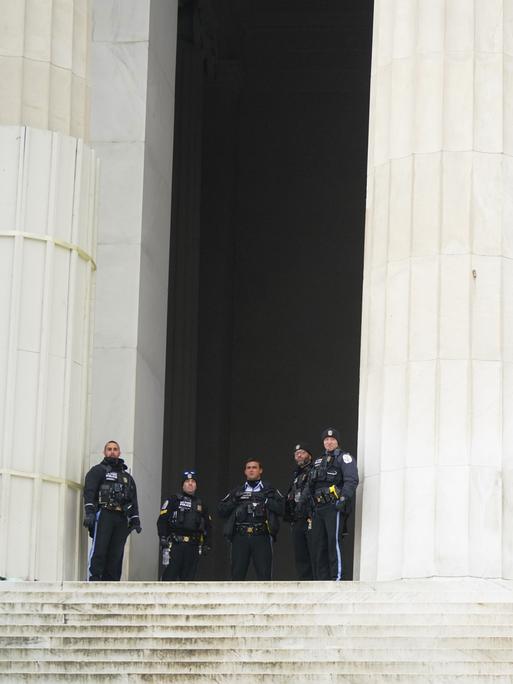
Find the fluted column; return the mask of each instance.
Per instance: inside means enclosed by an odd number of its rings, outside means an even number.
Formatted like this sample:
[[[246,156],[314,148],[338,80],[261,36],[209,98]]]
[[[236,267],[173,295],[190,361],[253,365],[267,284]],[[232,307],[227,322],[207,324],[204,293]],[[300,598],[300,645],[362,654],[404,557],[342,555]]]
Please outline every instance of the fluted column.
[[[0,0],[0,124],[22,124],[38,128],[53,130],[79,138],[88,138],[88,113],[87,60],[90,24],[88,0]]]
[[[95,243],[95,198],[96,166],[93,152],[73,138],[31,128],[2,126],[0,130],[0,151],[3,181],[0,188],[0,575],[40,580],[75,579],[80,578],[79,556],[81,533],[81,485],[86,447],[91,337],[90,310]]]
[[[363,476],[359,524],[361,536],[357,553],[360,579],[443,576],[513,577],[513,2],[497,0],[375,0],[362,334],[359,464]]]
[[[81,524],[81,486],[88,445],[89,385],[91,345],[91,307],[93,296],[96,245],[95,230],[97,167],[94,154],[86,144],[88,123],[87,57],[90,25],[88,0],[0,0],[0,433],[0,575],[43,580],[77,579],[83,577],[82,558],[86,546]]]

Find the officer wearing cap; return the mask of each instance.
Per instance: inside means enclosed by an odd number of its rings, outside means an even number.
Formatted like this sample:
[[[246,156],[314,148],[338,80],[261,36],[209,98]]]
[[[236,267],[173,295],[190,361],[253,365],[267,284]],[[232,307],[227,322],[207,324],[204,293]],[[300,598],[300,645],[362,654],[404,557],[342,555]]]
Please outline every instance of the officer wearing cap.
[[[89,581],[120,581],[124,551],[126,540],[131,531],[141,532],[141,524],[139,516],[136,486],[133,478],[127,471],[127,466],[120,456],[120,446],[115,440],[105,443],[103,460],[88,471],[85,478],[84,491],[84,527],[88,528],[92,543],[89,555],[88,577]]]
[[[163,501],[157,523],[158,534],[163,555],[163,570],[162,581],[189,581],[194,580],[197,570],[200,555],[210,550],[211,542],[211,520],[207,508],[203,502],[197,495],[198,475],[193,469],[184,472],[181,478],[181,492],[170,496]]]
[[[317,580],[341,580],[343,570],[341,540],[347,517],[350,513],[357,485],[359,481],[357,467],[353,457],[339,447],[340,437],[339,431],[334,428],[326,428],[321,434],[324,447],[324,455],[314,460],[308,478],[308,484],[305,492],[312,504],[313,512],[311,538],[314,553],[315,575]]]
[[[231,491],[220,503],[218,510],[220,516],[226,520],[222,533],[231,542],[231,580],[245,580],[250,562],[252,561],[258,580],[271,580],[272,571],[273,544],[279,529],[279,517],[283,515],[283,495],[268,482],[262,480],[263,467],[260,461],[251,458],[244,463],[245,484]]]
[[[303,497],[303,493],[308,482],[308,478],[312,465],[312,449],[304,442],[298,442],[294,448],[294,458],[297,466],[293,473],[291,482],[285,500],[285,507],[284,520],[291,523],[291,528],[294,556],[297,575],[299,580],[314,580],[313,550],[311,542],[312,517],[310,500]]]

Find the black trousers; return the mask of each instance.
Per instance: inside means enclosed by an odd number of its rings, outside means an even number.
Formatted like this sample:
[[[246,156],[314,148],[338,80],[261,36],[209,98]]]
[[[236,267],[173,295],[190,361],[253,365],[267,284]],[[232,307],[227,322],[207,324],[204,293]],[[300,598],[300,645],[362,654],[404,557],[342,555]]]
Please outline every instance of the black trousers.
[[[194,580],[197,571],[199,559],[199,547],[197,543],[191,542],[173,542],[170,551],[169,565],[164,570],[162,577],[162,581],[189,581]]]
[[[128,523],[125,513],[118,511],[112,511],[105,509],[101,509],[97,512],[92,544],[89,556],[89,581],[119,581],[121,576],[124,549],[128,533]]]
[[[343,514],[337,511],[333,503],[315,508],[312,521],[311,540],[314,558],[315,576],[317,580],[342,580],[342,550]]]
[[[241,534],[236,532],[232,540],[231,547],[231,576],[232,580],[237,581],[245,580],[251,559],[253,564],[258,580],[262,581],[271,580],[272,576],[272,563],[273,551],[272,546],[273,542],[271,537],[267,534],[250,535],[246,534]]]
[[[311,530],[309,530],[307,520],[303,518],[292,523],[291,528],[295,564],[297,576],[299,580],[311,580],[315,579],[314,570],[313,546],[311,541],[312,537]]]

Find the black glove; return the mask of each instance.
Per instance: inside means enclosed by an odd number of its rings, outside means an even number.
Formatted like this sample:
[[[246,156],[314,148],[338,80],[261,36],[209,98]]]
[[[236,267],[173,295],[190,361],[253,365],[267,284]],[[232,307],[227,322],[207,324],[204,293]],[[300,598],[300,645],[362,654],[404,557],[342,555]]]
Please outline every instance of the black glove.
[[[335,504],[335,506],[336,510],[340,512],[344,512],[346,509],[347,500],[343,497],[341,497]]]
[[[130,521],[129,524],[129,533],[130,533],[134,530],[139,534],[141,533],[142,529],[140,522],[139,516],[133,516]]]
[[[168,538],[165,536],[161,536],[159,541],[160,543],[160,548],[165,548],[169,546]]]
[[[94,512],[87,512],[84,517],[83,524],[84,527],[89,529],[94,528],[95,523],[96,519],[96,516]]]

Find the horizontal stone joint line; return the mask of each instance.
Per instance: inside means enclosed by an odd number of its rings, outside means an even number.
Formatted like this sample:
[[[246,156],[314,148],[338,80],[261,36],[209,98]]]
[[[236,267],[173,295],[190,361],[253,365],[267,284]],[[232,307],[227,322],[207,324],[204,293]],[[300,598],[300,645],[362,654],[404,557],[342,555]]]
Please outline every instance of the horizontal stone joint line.
[[[23,237],[24,239],[33,240],[54,244],[54,245],[68,250],[77,252],[78,256],[85,261],[90,263],[93,271],[96,271],[97,267],[93,257],[84,250],[79,245],[62,240],[49,235],[41,234],[37,234],[16,230],[14,231],[6,231],[0,232],[0,238],[5,237]]]
[[[15,470],[8,468],[0,468],[0,476],[5,475],[43,481],[58,484],[62,484],[82,492],[82,484],[74,481],[43,473],[28,472]]]

